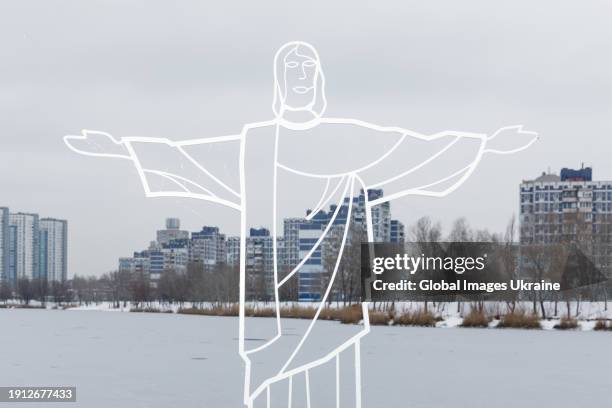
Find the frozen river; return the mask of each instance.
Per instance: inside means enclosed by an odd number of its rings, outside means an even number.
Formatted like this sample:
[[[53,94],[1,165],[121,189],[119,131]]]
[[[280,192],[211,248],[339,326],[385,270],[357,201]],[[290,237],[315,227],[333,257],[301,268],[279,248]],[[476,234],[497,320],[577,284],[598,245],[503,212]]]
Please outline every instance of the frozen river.
[[[0,310],[0,386],[24,385],[68,385],[77,387],[77,403],[53,404],[52,407],[114,407],[241,408],[242,363],[237,355],[237,319],[195,316],[87,311],[21,310]],[[612,380],[612,333],[442,328],[373,327],[372,333],[363,340],[363,408],[393,407],[424,408],[470,407],[539,408],[544,407],[609,406]],[[330,333],[351,329],[334,322],[321,322]],[[300,329],[307,321],[292,320],[285,323]]]

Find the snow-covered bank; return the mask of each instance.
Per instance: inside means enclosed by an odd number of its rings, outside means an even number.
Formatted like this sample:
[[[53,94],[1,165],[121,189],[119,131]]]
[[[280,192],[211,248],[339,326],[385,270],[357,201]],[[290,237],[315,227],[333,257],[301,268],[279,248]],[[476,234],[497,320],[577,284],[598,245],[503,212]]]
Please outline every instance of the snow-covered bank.
[[[151,311],[163,313],[178,313],[180,309],[203,308],[211,308],[215,305],[203,303],[193,304],[189,302],[181,304],[176,303],[148,302],[144,304],[135,305],[128,302],[116,304],[108,302],[57,305],[51,302],[47,302],[44,308],[77,311],[105,311],[110,312]],[[577,330],[588,331],[595,329],[596,320],[612,320],[612,311],[608,304],[601,302],[569,302],[571,317],[576,319],[578,323]],[[476,304],[467,302],[429,302],[425,308],[438,319],[434,326],[444,328],[455,328],[461,326],[463,319]],[[547,317],[541,320],[541,328],[545,330],[552,330],[559,324],[562,317],[566,315],[569,306],[564,302],[548,302],[543,305]],[[392,304],[370,304],[370,309],[374,311],[383,311],[387,312],[391,310],[396,314],[423,311],[425,307],[424,302],[399,302]],[[500,302],[485,302],[483,306],[485,312],[490,318],[489,327],[497,327],[501,316],[510,312],[510,305]],[[309,303],[281,302],[281,308],[313,308],[318,304]],[[247,306],[256,310],[268,310],[275,305],[270,302],[252,302]],[[519,302],[513,307],[517,310],[533,311],[533,302]],[[325,306],[332,309],[345,307],[342,303],[331,303]],[[541,315],[541,306],[537,303],[535,312]],[[37,302],[30,302],[31,306],[37,307],[42,306]],[[8,302],[9,308],[11,304],[20,307],[16,302]]]

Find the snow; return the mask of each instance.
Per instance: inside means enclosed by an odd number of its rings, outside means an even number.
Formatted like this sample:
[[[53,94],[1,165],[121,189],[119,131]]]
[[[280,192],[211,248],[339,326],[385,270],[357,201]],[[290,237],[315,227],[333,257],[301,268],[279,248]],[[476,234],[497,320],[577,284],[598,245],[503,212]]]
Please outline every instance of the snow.
[[[204,407],[242,407],[242,365],[237,353],[237,319],[232,317],[215,317],[138,313],[106,313],[99,311],[81,311],[0,309],[0,385],[73,385],[77,387],[77,403],[54,404],[54,407],[175,407],[179,408]],[[456,328],[450,329],[374,326],[362,344],[363,407],[459,408],[502,407],[539,408],[543,406],[559,408],[589,405],[606,406],[609,400],[610,370],[612,358],[609,347],[612,333],[584,331],[469,329]],[[334,388],[324,375],[311,375],[313,401],[334,401]],[[329,338],[336,338],[352,328],[335,322],[318,322]],[[283,322],[284,327],[295,332],[303,331],[308,321],[292,319]],[[343,378],[342,387],[350,387],[350,376]],[[263,339],[252,338],[254,344]],[[31,407],[43,406],[32,402]],[[296,402],[292,408],[303,406]]]

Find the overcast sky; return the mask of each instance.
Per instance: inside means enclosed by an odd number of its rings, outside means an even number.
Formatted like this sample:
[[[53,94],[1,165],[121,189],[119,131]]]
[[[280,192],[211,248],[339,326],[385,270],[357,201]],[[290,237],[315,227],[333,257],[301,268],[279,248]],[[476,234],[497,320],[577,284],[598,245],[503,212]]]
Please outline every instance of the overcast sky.
[[[490,133],[504,125],[521,124],[540,133],[542,139],[528,151],[484,161],[466,185],[444,200],[405,198],[391,202],[393,215],[407,224],[426,214],[448,225],[458,216],[466,216],[473,225],[500,232],[517,208],[519,183],[550,167],[555,173],[565,166],[593,165],[595,179],[612,179],[612,3],[605,1],[460,1],[357,2],[353,1],[256,2],[150,1],[18,1],[0,3],[0,206],[69,220],[69,274],[99,274],[117,267],[117,258],[146,247],[168,215],[182,218],[184,228],[197,231],[202,225],[218,225],[230,235],[238,232],[236,212],[210,204],[168,199],[146,199],[130,162],[109,162],[75,155],[62,144],[61,137],[84,128],[104,130],[119,136],[138,135],[181,139],[237,133],[244,123],[271,119],[272,59],[276,49],[288,40],[305,40],[317,47],[327,76],[328,115],[358,118],[384,125],[398,125],[425,133],[448,129]]]

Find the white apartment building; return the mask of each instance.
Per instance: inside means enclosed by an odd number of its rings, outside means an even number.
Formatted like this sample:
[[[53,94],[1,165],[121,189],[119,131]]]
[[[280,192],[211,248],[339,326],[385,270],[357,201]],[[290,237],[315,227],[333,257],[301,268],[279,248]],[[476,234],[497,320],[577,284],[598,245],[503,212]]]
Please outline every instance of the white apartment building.
[[[40,259],[39,264],[40,272],[40,276],[45,276],[49,282],[55,281],[60,282],[67,280],[67,221],[51,218],[43,218],[39,220],[40,240]]]
[[[612,181],[592,181],[592,168],[583,168],[578,170],[562,169],[560,175],[545,173],[535,179],[523,181],[520,186],[520,244],[550,244],[563,242],[580,244],[582,249],[592,259],[595,264],[608,273],[610,262],[609,248],[612,241]]]
[[[40,244],[39,243],[39,218],[37,214],[23,213],[9,214],[10,238],[13,241],[10,250],[13,264],[9,267],[13,269],[12,273],[16,279],[30,279],[39,277]]]
[[[5,207],[0,207],[0,281],[4,281],[9,279],[9,236],[9,209]]]
[[[167,229],[159,230],[157,232],[157,242],[161,245],[166,245],[170,243],[170,241],[181,239],[189,239],[189,232],[185,230],[180,230],[180,219],[176,218],[167,218],[165,224]]]

